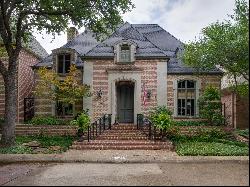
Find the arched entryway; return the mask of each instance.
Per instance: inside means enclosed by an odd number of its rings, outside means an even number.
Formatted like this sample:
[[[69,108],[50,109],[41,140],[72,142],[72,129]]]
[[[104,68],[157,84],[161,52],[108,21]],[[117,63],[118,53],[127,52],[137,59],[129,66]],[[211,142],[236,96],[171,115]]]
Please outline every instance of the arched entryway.
[[[133,123],[134,121],[134,90],[135,86],[133,82],[131,81],[120,81],[116,83],[116,87],[117,103],[117,119],[119,123]]]

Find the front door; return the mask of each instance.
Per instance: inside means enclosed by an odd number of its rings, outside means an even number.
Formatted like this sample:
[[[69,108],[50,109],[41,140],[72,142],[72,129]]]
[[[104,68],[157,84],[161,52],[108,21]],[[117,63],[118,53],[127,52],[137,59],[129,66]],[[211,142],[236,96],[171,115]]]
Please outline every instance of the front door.
[[[134,86],[133,84],[123,83],[119,83],[117,87],[117,107],[118,119],[119,123],[133,123],[134,119]]]

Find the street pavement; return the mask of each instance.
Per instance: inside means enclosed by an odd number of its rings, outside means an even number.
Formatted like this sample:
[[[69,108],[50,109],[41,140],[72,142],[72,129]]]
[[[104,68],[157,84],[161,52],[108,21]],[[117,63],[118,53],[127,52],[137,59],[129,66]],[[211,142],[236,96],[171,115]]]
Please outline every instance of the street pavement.
[[[249,186],[249,163],[245,162],[235,162],[221,161],[219,162],[200,162],[196,163],[192,162],[181,162],[147,163],[47,163],[49,164],[34,163],[24,164],[18,163],[6,165],[0,165],[0,185],[13,186],[20,185],[35,186],[48,185],[52,186],[67,185],[72,186],[76,185],[101,186],[134,186],[138,185],[145,186],[163,186],[192,185],[206,186],[210,185],[227,186]]]

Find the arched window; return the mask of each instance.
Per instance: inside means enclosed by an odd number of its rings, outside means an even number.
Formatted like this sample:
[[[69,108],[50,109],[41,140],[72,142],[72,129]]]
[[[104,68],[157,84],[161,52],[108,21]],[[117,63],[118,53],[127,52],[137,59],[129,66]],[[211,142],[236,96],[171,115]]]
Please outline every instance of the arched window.
[[[177,88],[177,115],[180,116],[195,116],[196,110],[196,82],[191,80],[182,80],[177,82],[178,87]]]
[[[131,53],[130,46],[127,44],[123,44],[121,45],[120,46],[120,55],[119,59],[120,57],[119,61],[123,63],[131,62]]]

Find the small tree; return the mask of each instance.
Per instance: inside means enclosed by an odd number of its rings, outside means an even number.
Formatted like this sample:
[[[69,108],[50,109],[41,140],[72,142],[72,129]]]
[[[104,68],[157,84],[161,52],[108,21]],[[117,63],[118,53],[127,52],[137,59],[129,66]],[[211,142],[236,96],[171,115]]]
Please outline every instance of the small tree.
[[[220,125],[222,124],[224,119],[221,113],[221,107],[222,107],[220,99],[220,93],[218,89],[212,86],[207,86],[204,91],[202,95],[199,99],[198,101],[199,103],[200,113],[200,117],[201,117],[208,120],[208,123],[211,125]]]
[[[55,101],[60,101],[66,103],[74,104],[78,101],[82,99],[83,97],[87,97],[91,95],[90,90],[90,86],[85,84],[81,84],[80,82],[77,82],[77,77],[79,77],[76,66],[71,64],[70,69],[70,70],[66,77],[65,77],[63,81],[60,80],[60,76],[55,72],[44,67],[39,68],[38,73],[41,79],[38,83],[35,88],[34,94],[37,96],[41,97],[45,97]]]

